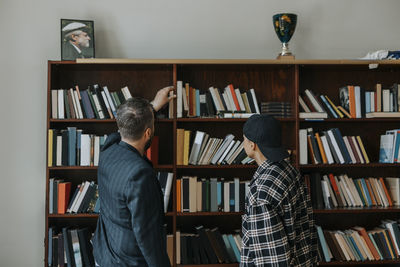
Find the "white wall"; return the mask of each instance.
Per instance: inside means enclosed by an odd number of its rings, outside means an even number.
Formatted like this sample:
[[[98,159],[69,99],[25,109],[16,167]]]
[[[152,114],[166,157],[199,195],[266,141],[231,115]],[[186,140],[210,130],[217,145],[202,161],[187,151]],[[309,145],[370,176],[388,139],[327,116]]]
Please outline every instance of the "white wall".
[[[298,13],[298,27],[289,45],[299,59],[337,59],[362,57],[369,51],[383,49],[396,50],[399,44],[400,1],[394,0],[334,0],[303,0],[299,1],[279,0],[156,0],[76,1],[38,0],[34,1],[12,0],[0,0],[0,114],[1,118],[0,145],[0,266],[43,266],[45,218],[45,166],[47,59],[60,60],[60,18],[88,19],[95,20],[96,57],[155,58],[275,58],[281,48],[272,26],[272,15],[283,11]]]

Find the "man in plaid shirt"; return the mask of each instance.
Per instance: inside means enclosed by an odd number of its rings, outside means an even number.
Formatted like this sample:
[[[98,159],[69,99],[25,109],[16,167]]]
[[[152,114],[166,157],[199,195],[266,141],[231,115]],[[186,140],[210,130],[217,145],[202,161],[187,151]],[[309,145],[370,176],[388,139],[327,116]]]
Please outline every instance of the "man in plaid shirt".
[[[311,202],[304,182],[298,171],[286,159],[289,155],[281,145],[281,129],[278,121],[270,116],[257,114],[250,117],[243,127],[244,141],[244,148],[248,156],[254,159],[259,166],[250,183],[249,193],[246,197],[246,208],[243,216],[242,229],[243,233],[240,266],[317,266],[317,237],[314,225]]]

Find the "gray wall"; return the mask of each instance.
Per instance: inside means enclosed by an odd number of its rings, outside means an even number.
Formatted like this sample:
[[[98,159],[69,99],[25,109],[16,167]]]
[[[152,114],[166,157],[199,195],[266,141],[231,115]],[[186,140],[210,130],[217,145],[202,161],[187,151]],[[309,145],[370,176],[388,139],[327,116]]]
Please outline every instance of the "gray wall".
[[[0,143],[1,184],[0,190],[0,266],[43,266],[45,218],[45,166],[47,59],[60,60],[60,18],[90,19],[95,21],[96,57],[141,58],[259,58],[268,59],[275,58],[280,49],[280,44],[273,31],[271,15],[283,11],[298,13],[298,26],[290,45],[298,59],[349,59],[364,56],[367,52],[381,49],[398,50],[400,17],[400,0],[374,0],[303,0],[299,1],[277,0],[168,0],[124,0],[68,1],[46,0],[27,1],[17,0],[0,0],[0,87],[0,114],[1,118]]]

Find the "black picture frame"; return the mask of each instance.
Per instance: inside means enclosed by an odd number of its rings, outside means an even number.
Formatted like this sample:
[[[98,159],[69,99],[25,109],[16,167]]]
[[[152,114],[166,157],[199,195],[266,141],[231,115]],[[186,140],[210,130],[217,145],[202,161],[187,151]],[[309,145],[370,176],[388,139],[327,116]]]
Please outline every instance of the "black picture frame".
[[[94,27],[94,20],[64,19],[60,19],[61,47],[61,60],[74,60],[77,58],[95,58],[95,50]]]

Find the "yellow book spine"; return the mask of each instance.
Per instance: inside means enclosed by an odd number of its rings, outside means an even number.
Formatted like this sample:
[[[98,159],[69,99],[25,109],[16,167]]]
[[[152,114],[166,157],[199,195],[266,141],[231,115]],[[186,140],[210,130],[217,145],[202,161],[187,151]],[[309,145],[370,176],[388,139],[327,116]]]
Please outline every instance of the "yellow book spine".
[[[347,116],[345,117],[352,118],[350,114],[341,106],[338,106],[338,108],[342,113],[343,111],[344,116],[345,115]]]
[[[48,132],[48,167],[54,166],[53,165],[53,129],[49,129]]]
[[[318,145],[321,155],[323,163],[326,164],[328,163],[324,148],[322,142],[318,133],[315,133],[315,135]]]
[[[360,136],[358,136],[356,137],[360,147],[362,151],[364,157],[367,164],[371,163],[370,162],[365,149],[361,139]]]
[[[341,118],[345,117],[344,116],[343,113],[339,110],[337,106],[333,104],[333,103],[329,98],[329,97],[325,95],[325,97],[328,101],[331,106],[332,106],[335,111],[340,117]]]
[[[183,161],[183,165],[188,165],[189,153],[190,137],[190,131],[186,130],[185,130],[184,134],[184,138]]]

